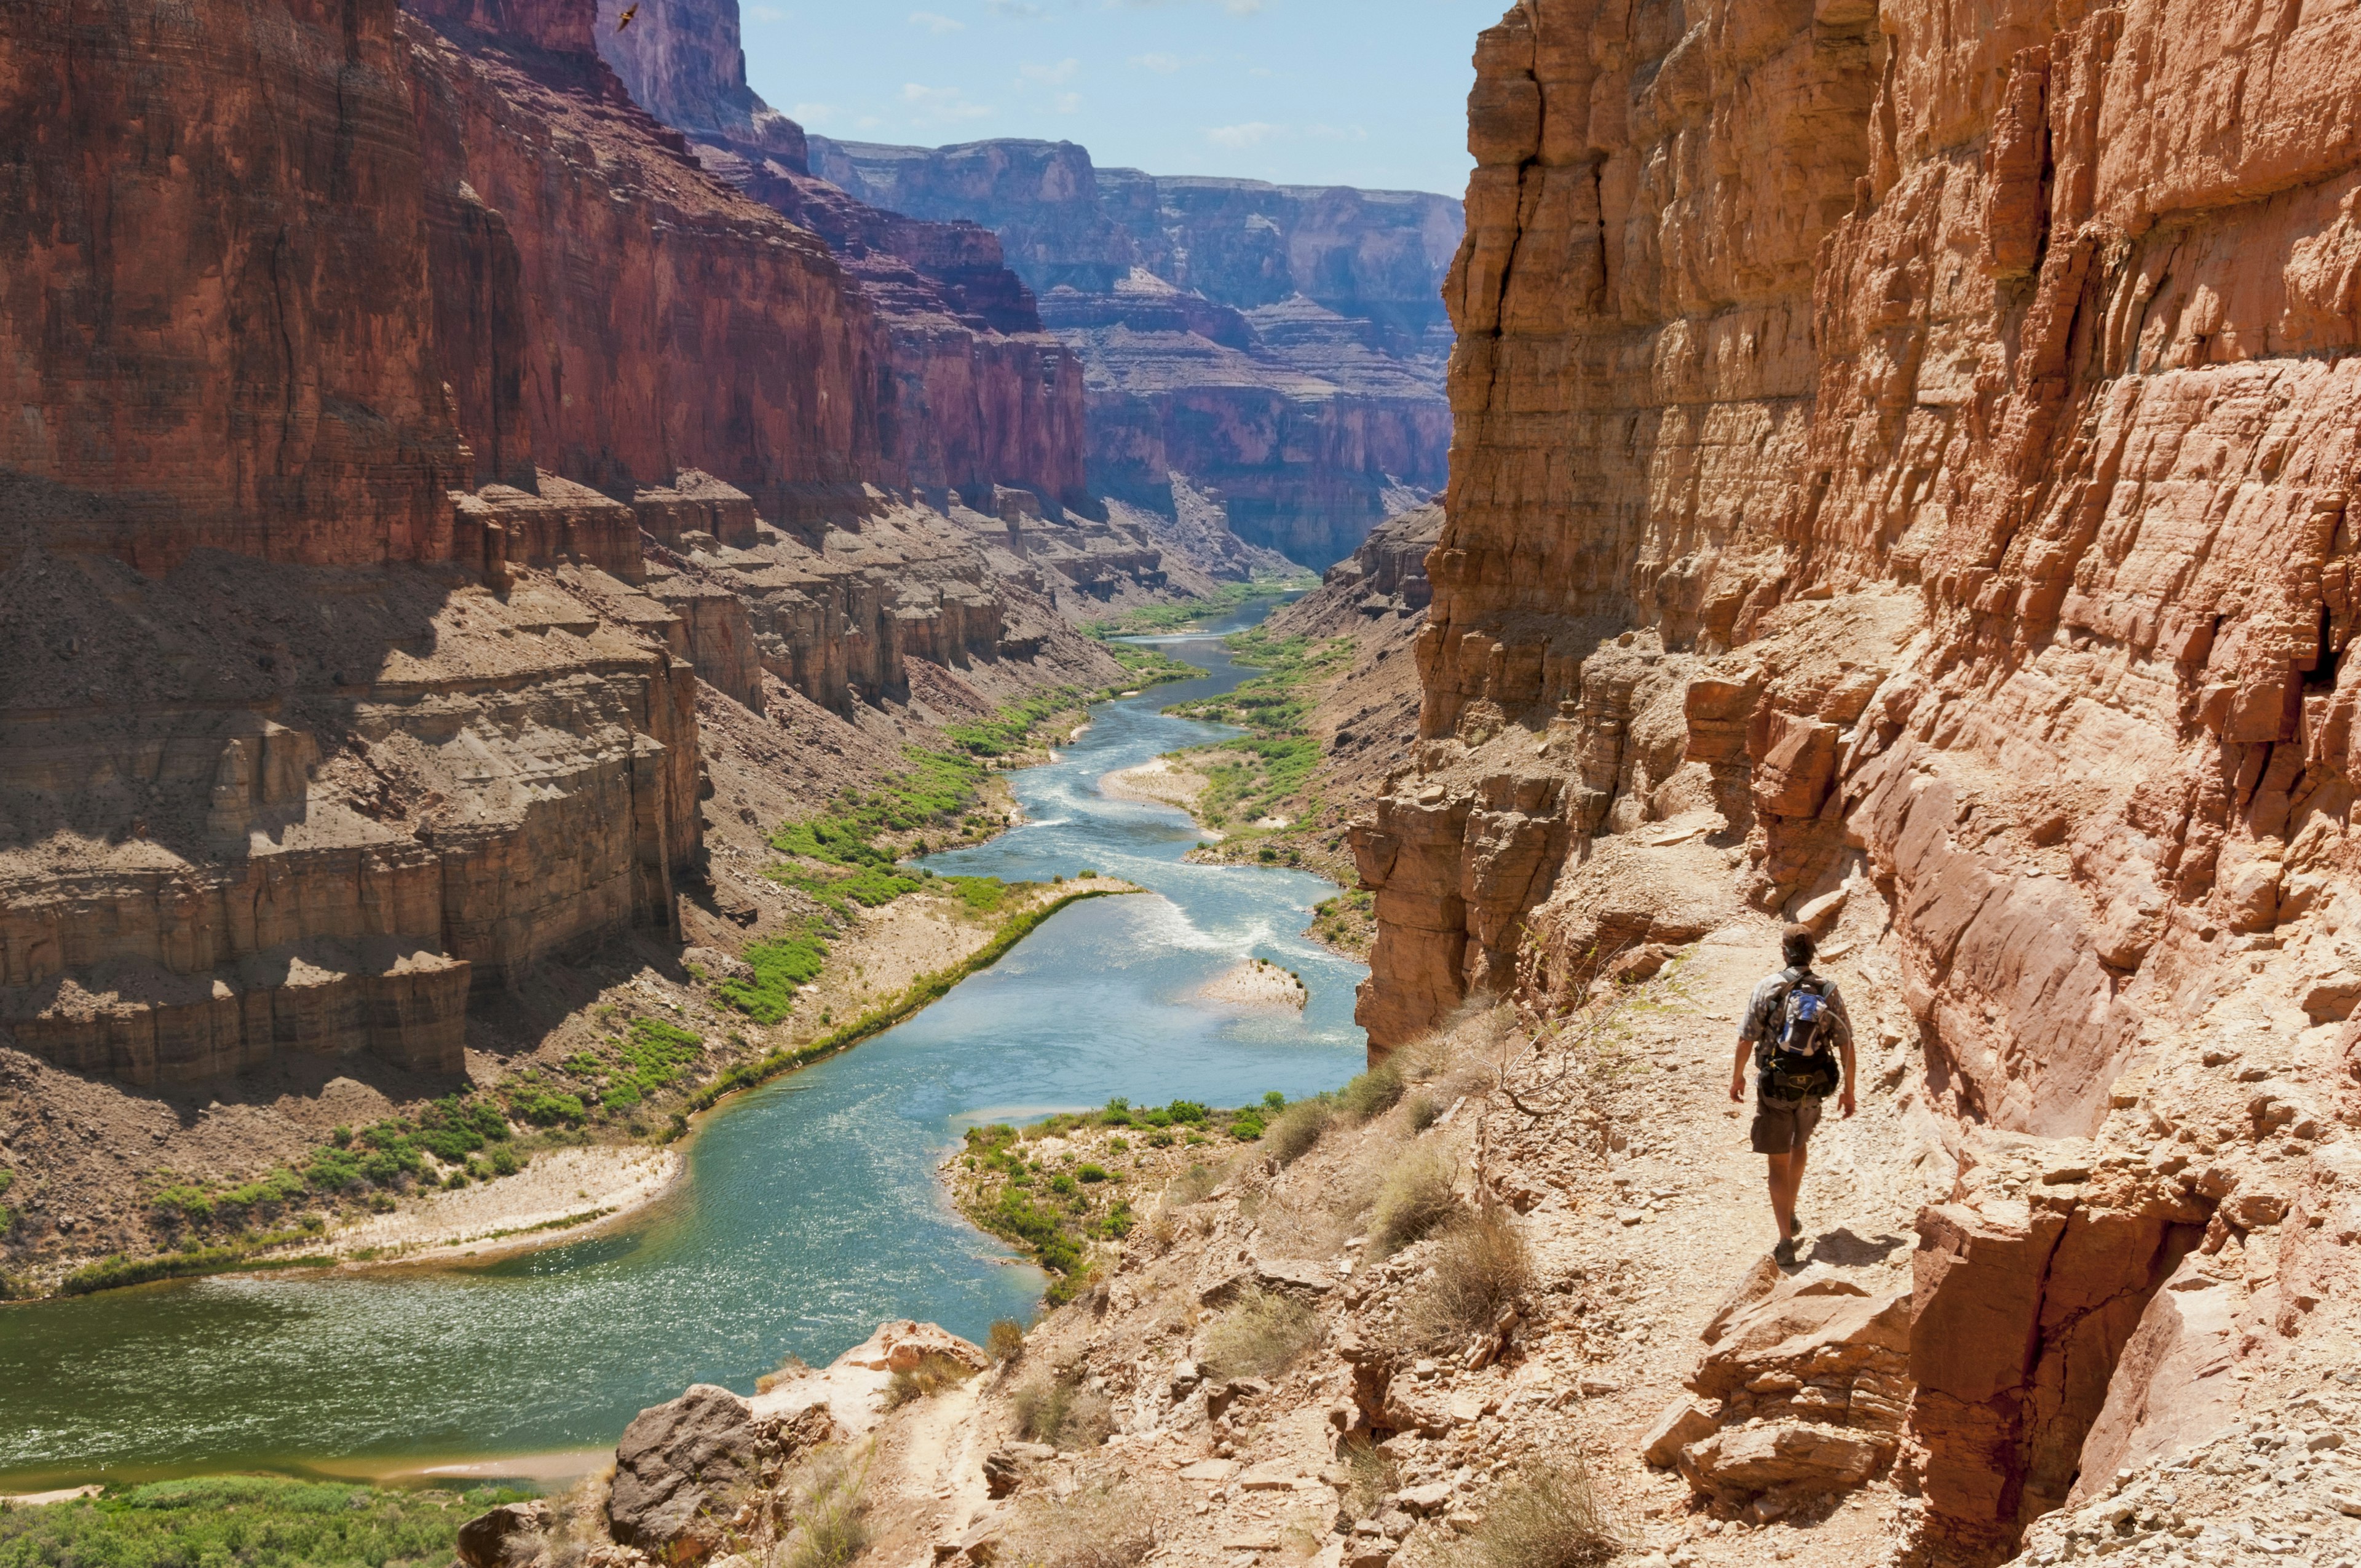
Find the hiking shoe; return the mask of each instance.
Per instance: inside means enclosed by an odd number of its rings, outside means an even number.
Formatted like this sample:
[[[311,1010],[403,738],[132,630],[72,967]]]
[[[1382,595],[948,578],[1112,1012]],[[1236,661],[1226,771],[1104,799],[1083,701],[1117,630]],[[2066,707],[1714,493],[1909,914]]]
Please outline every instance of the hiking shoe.
[[[1773,1250],[1773,1255],[1776,1262],[1783,1266],[1793,1265],[1796,1260],[1796,1242],[1791,1238],[1783,1240],[1776,1245]]]

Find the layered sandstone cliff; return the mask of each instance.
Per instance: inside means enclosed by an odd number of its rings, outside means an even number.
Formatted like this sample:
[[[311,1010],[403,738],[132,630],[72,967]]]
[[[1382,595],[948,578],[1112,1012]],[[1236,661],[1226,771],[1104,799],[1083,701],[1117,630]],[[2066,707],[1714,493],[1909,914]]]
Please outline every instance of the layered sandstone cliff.
[[[926,219],[973,221],[996,233],[1011,265],[1040,296],[1042,319],[1088,366],[1090,473],[1093,488],[1170,514],[1210,497],[1242,537],[1321,568],[1348,554],[1378,521],[1440,488],[1450,431],[1441,372],[1451,337],[1434,292],[1460,230],[1458,205],[1436,195],[1170,178],[1093,167],[1086,150],[1069,143],[995,141],[935,149],[846,143],[810,137],[814,170],[865,202]]]
[[[681,137],[638,109],[596,50],[591,0],[251,1],[198,26],[172,6],[117,5],[102,27],[58,6],[15,12],[0,28],[9,142],[0,321],[15,409],[0,463],[7,767],[0,770],[0,1036],[59,1066],[143,1084],[200,1080],[275,1061],[373,1055],[423,1084],[460,1072],[468,998],[639,928],[676,932],[675,881],[699,865],[697,681],[759,713],[768,674],[837,713],[909,696],[913,663],[1011,664],[1016,687],[1056,638],[1055,602],[1111,603],[1159,590],[1174,575],[1137,529],[1060,518],[1055,499],[1082,468],[1073,424],[975,396],[956,427],[901,400],[905,334],[822,239],[706,171]],[[1078,370],[1038,333],[1004,377],[1039,405],[1079,404]],[[1023,297],[977,229],[963,265],[977,293]],[[926,510],[894,493],[916,482],[963,485],[987,510]],[[967,365],[973,334],[959,325],[946,359]]]
[[[747,85],[735,0],[700,0],[642,13],[628,29],[620,26],[620,0],[601,0],[598,46],[637,103],[686,137],[697,161],[719,179],[824,240],[853,280],[851,291],[874,307],[886,338],[891,383],[884,400],[882,437],[895,473],[887,484],[986,496],[994,485],[1033,489],[1049,505],[1095,510],[1085,489],[1082,367],[1060,343],[1044,334],[1032,296],[1003,262],[998,240],[972,223],[936,223],[874,209],[811,173],[803,130],[763,103]]]
[[[2355,235],[2361,156],[2328,106],[2348,92],[2361,32],[2347,14],[2141,5],[2005,4],[1975,15],[1910,0],[1779,8],[1531,0],[1480,42],[1467,239],[1446,292],[1461,334],[1451,381],[1459,423],[1423,669],[1422,753],[1356,837],[1383,927],[1362,1013],[1378,1049],[1411,1040],[1478,990],[1554,1004],[1624,947],[1692,941],[1701,927],[1641,867],[1693,821],[1742,853],[1740,888],[1761,908],[1822,921],[1868,900],[1908,1000],[1927,1096],[1946,1116],[1958,1184],[1919,1220],[1912,1400],[1896,1472],[1916,1495],[1921,1547],[2004,1554],[2029,1519],[2270,1402],[2347,1335],[2353,1041],[2348,620]]]

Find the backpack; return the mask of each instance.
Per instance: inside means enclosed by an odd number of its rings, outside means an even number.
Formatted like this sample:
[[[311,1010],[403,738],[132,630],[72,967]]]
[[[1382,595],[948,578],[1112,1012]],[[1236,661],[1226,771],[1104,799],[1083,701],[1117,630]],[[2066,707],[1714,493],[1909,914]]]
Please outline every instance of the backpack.
[[[1835,987],[1825,978],[1806,972],[1792,981],[1775,1007],[1779,1028],[1764,1050],[1760,1087],[1765,1097],[1784,1101],[1826,1098],[1839,1087],[1840,1077],[1837,1058],[1828,1043],[1832,1033],[1827,999]]]

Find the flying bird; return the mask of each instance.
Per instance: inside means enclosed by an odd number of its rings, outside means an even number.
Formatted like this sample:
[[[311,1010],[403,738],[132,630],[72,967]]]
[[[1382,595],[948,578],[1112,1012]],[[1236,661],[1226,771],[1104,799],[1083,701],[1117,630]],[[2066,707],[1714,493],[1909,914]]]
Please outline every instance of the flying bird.
[[[640,7],[640,0],[634,0],[620,14],[617,29],[618,34],[629,27],[634,20]]]

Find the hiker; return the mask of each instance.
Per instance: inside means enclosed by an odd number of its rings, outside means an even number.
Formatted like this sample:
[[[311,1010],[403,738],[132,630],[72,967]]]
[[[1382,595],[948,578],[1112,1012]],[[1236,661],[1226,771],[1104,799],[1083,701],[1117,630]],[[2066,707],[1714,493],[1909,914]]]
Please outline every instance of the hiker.
[[[1839,1105],[1846,1119],[1855,1114],[1855,1057],[1850,1025],[1836,984],[1811,970],[1817,943],[1808,927],[1791,924],[1782,935],[1785,968],[1764,978],[1754,988],[1740,1029],[1730,1089],[1731,1101],[1742,1102],[1750,1057],[1758,1069],[1758,1102],[1752,1129],[1752,1151],[1768,1157],[1770,1195],[1780,1235],[1774,1253],[1780,1264],[1794,1264],[1803,1226],[1795,1207],[1806,1170],[1808,1141],[1820,1118],[1823,1100],[1841,1088]]]

